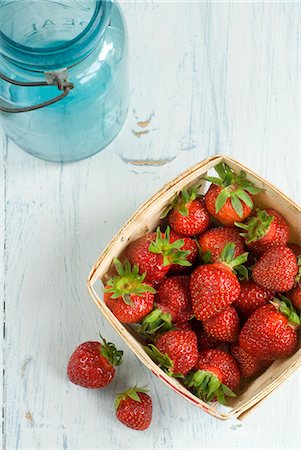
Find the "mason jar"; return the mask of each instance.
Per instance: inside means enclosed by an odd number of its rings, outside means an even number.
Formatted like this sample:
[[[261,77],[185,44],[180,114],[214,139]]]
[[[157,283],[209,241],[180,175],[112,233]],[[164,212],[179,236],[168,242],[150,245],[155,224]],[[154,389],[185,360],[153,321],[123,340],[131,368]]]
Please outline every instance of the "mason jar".
[[[125,21],[119,6],[115,1],[107,0],[43,0],[0,0],[1,50],[0,62],[1,82],[1,122],[5,132],[16,144],[29,153],[42,159],[59,162],[75,161],[91,156],[104,148],[116,137],[126,118],[129,101],[128,76],[128,42]]]

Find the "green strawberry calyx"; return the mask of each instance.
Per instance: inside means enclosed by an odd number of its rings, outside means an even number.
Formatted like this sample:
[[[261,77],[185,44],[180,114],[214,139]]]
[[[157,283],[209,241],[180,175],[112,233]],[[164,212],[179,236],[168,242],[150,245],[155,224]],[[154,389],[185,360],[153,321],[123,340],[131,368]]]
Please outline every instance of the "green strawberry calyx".
[[[253,242],[257,241],[265,236],[268,232],[271,224],[275,216],[269,214],[264,210],[256,209],[256,215],[249,218],[246,223],[235,222],[236,226],[244,230],[245,231],[239,234],[246,240],[246,244],[249,244]]]
[[[122,363],[122,359],[123,351],[121,350],[117,350],[116,346],[112,343],[106,341],[100,334],[101,340],[102,338],[101,350],[100,352],[102,356],[103,356],[114,366],[118,366]]]
[[[170,211],[174,209],[179,211],[182,216],[188,216],[189,212],[187,206],[193,201],[200,197],[200,195],[198,192],[200,188],[200,184],[196,184],[188,188],[184,187],[180,193],[175,196],[169,206],[165,209],[160,217],[162,219],[166,217]]]
[[[299,327],[301,323],[301,319],[300,317],[293,306],[291,301],[286,297],[284,295],[278,294],[280,298],[281,299],[274,297],[270,302],[276,309],[287,317],[289,325],[294,328],[298,328]]]
[[[127,398],[130,398],[135,401],[140,402],[141,402],[141,397],[140,399],[139,393],[146,393],[150,391],[145,387],[147,386],[141,387],[133,386],[135,387],[130,388],[127,390],[121,393],[117,394],[115,401],[115,409],[117,410],[121,402]]]
[[[244,264],[248,258],[248,251],[236,257],[235,256],[235,243],[229,241],[225,246],[221,253],[219,258],[219,262],[223,263],[233,271],[241,280],[249,278],[249,273],[247,268]]]
[[[215,397],[218,401],[218,402],[224,405],[226,404],[226,400],[225,396],[230,397],[236,397],[235,393],[225,385],[223,384],[216,374],[208,370],[197,370],[196,372],[192,372],[187,375],[185,379],[184,384],[199,398],[206,402],[211,402]]]
[[[158,226],[156,233],[156,239],[150,243],[148,250],[152,253],[159,254],[163,254],[163,266],[168,266],[172,264],[178,264],[182,266],[191,266],[191,262],[187,261],[187,257],[190,253],[190,251],[180,250],[184,245],[184,239],[179,239],[171,243],[170,240],[170,228],[168,225],[164,234]]]
[[[150,293],[155,294],[156,290],[148,284],[143,282],[146,276],[146,272],[141,275],[139,273],[139,267],[135,264],[132,268],[129,261],[126,259],[123,265],[120,260],[114,257],[114,263],[116,268],[117,274],[109,279],[103,292],[111,293],[110,298],[115,299],[122,297],[123,301],[128,305],[132,305],[131,295],[141,296],[145,293]]]
[[[224,163],[219,163],[214,169],[220,177],[204,177],[204,179],[214,184],[219,186],[221,190],[216,199],[215,205],[216,213],[220,211],[226,203],[229,198],[232,206],[239,217],[243,218],[243,203],[246,204],[249,208],[253,209],[254,205],[251,195],[256,195],[263,191],[246,178],[246,174],[243,170],[237,173],[226,164]]]
[[[160,308],[156,308],[146,316],[138,327],[137,332],[140,336],[145,337],[150,337],[154,335],[159,332],[162,333],[171,330],[173,326],[172,323],[171,314],[167,312],[163,312]]]
[[[164,354],[160,352],[156,346],[152,344],[147,344],[149,345],[143,347],[146,352],[151,359],[158,364],[161,369],[168,375],[177,378],[183,378],[185,377],[181,374],[177,374],[172,371],[173,363],[171,359],[166,353]]]

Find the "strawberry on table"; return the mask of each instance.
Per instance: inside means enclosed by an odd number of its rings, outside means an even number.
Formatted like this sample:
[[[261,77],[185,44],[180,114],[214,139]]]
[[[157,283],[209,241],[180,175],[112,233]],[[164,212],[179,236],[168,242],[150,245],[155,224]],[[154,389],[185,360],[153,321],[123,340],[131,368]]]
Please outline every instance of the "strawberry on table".
[[[212,317],[226,308],[237,299],[240,293],[240,284],[236,276],[232,271],[235,267],[240,266],[247,260],[247,252],[235,258],[235,243],[228,243],[225,247],[221,254],[219,262],[200,266],[191,274],[190,287],[193,311],[197,320],[203,321]]]
[[[186,257],[186,259],[189,263],[193,264],[196,260],[198,255],[198,246],[196,240],[189,237],[180,235],[171,230],[170,233],[170,242],[171,244],[178,240],[182,240],[184,241],[184,245],[180,248],[180,250],[189,252]],[[188,270],[189,272],[191,265],[190,267],[177,264],[172,264],[170,267],[170,272],[177,274],[183,274],[187,273]]]
[[[126,251],[126,256],[132,265],[138,265],[140,273],[146,273],[146,278],[144,279],[148,282],[160,282],[167,274],[172,264],[177,264],[183,266],[189,266],[192,264],[186,259],[190,252],[191,251],[180,250],[185,245],[183,238],[172,242],[170,240],[170,229],[168,226],[163,234],[159,227],[158,227],[156,232],[147,234],[137,239],[129,245]]]
[[[155,345],[151,344],[144,348],[148,355],[170,376],[179,376],[186,375],[196,364],[198,357],[197,337],[193,331],[179,330],[171,330],[160,335],[156,340]]]
[[[244,230],[241,235],[244,239],[247,246],[256,253],[262,253],[275,244],[281,244],[286,245],[289,240],[290,230],[288,224],[282,215],[273,209],[268,208],[264,210],[256,209],[255,215],[251,217],[244,223],[237,222],[236,226]]]
[[[114,263],[116,268],[117,274],[109,279],[104,290],[104,301],[109,308],[121,323],[134,323],[138,322],[148,314],[153,309],[155,289],[149,284],[144,282],[146,275],[145,273],[140,276],[137,265],[131,266],[128,260],[125,260],[124,266],[117,258],[114,258]]]
[[[116,414],[117,419],[125,425],[130,428],[141,431],[146,429],[150,426],[152,418],[152,402],[151,398],[147,393],[148,391],[144,388],[137,387],[133,387],[122,393],[117,395],[115,402]]]
[[[293,288],[298,270],[297,258],[290,248],[280,244],[276,244],[263,253],[260,258],[255,264],[253,268],[252,275],[255,282],[262,287],[271,291],[278,292],[285,292],[290,290]]]
[[[243,319],[247,319],[257,308],[266,304],[273,298],[274,293],[256,284],[253,280],[248,280],[250,281],[245,281],[240,284],[240,292],[239,297],[234,301],[233,305],[239,314]]]
[[[227,243],[231,242],[235,244],[235,251],[234,258],[244,253],[245,251],[244,241],[240,235],[239,231],[234,228],[222,226],[220,227],[212,228],[206,231],[200,236],[198,240],[201,251],[203,256],[210,262],[216,262],[218,261],[223,250]]]
[[[238,314],[233,306],[228,307],[216,315],[204,321],[203,324],[204,329],[207,335],[214,337],[214,338],[223,342],[236,342],[238,338],[240,329],[240,322]]]
[[[251,315],[242,328],[239,338],[239,344],[242,348],[253,356],[260,360],[274,360],[278,358],[283,358],[289,356],[294,353],[297,347],[297,334],[296,330],[300,324],[300,320],[289,299],[281,295],[279,299],[275,299],[270,304],[260,307]]]
[[[174,199],[169,207],[165,211],[161,217],[162,218],[169,214],[169,218],[168,219],[170,227],[177,233],[187,236],[192,236],[200,234],[208,228],[210,223],[210,218],[202,201],[199,197],[197,192],[200,186],[196,185],[188,189],[184,188]]]
[[[206,180],[212,183],[209,188],[205,196],[205,205],[208,212],[221,223],[227,226],[234,226],[234,222],[242,222],[251,214],[254,206],[253,203],[253,196],[261,192],[261,189],[255,187],[253,183],[247,180],[246,175],[243,171],[239,172],[238,174],[225,163],[221,163],[214,167],[219,177],[205,177]]]
[[[197,396],[208,402],[217,399],[220,403],[225,404],[225,397],[235,397],[235,392],[240,386],[241,375],[235,360],[232,355],[224,351],[212,349],[213,350],[204,350],[199,353],[199,357],[197,365],[198,370],[189,374],[184,382],[193,392]]]
[[[231,353],[234,357],[240,370],[242,378],[248,378],[253,376],[256,374],[267,365],[267,363],[259,360],[250,354],[242,348],[237,344],[232,344],[231,349]]]
[[[69,380],[73,383],[88,388],[100,388],[110,384],[115,375],[115,367],[121,364],[123,351],[116,349],[115,345],[102,338],[102,343],[93,341],[84,342],[75,349],[68,362],[67,373]]]

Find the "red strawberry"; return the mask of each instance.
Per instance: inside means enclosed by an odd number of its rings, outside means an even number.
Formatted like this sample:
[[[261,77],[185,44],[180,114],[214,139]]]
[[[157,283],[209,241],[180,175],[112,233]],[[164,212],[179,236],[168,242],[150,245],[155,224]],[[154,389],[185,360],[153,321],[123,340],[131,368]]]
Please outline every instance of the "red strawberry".
[[[267,303],[271,300],[274,294],[272,292],[265,289],[256,284],[254,281],[250,280],[251,281],[245,281],[240,284],[240,294],[233,304],[240,316],[244,319],[248,318],[258,307],[262,306]]]
[[[235,245],[229,242],[225,247],[219,259],[223,262],[200,266],[191,275],[190,287],[193,311],[197,320],[203,321],[212,317],[226,308],[238,298],[240,291],[240,285],[237,278],[231,270],[236,266],[242,264],[246,261],[247,257],[246,252],[234,259]]]
[[[272,360],[289,356],[297,349],[297,334],[295,329],[300,323],[299,318],[292,306],[290,301],[281,295],[282,301],[275,299],[272,304],[265,305],[259,308],[252,314],[244,325],[239,337],[239,344],[242,348],[253,356],[260,360]]]
[[[67,369],[68,378],[73,383],[88,388],[100,388],[109,384],[113,379],[115,374],[115,370],[114,366],[120,365],[123,351],[118,351],[114,345],[102,338],[103,343],[90,341],[83,343],[76,348],[70,358]]]
[[[191,324],[188,320],[187,322],[178,323],[177,322],[174,326],[175,329],[187,331],[193,331],[193,329]]]
[[[165,308],[165,311],[169,311],[173,322],[184,322],[190,319],[193,315],[191,303],[190,292],[189,283],[190,285],[190,277],[181,275],[168,277],[164,280],[158,285],[156,299],[158,309],[161,307]]]
[[[292,250],[298,259],[299,256],[301,256],[301,246],[297,244],[293,243],[289,243],[291,244],[288,244],[288,247],[292,249]]]
[[[265,210],[256,209],[256,214],[248,219],[246,223],[236,223],[236,225],[245,231],[240,236],[244,237],[246,245],[253,251],[257,253],[262,253],[275,244],[281,244],[286,245],[289,240],[289,236],[290,232],[288,223],[285,220],[283,216],[273,209],[269,208]]]
[[[204,350],[199,353],[199,359],[197,364],[198,370],[188,376],[185,384],[199,397],[206,401],[211,401],[216,397],[220,403],[225,403],[225,396],[236,396],[233,392],[239,388],[241,376],[235,360],[231,355],[224,351],[212,349],[214,350]]]
[[[240,329],[240,323],[238,315],[235,309],[231,306],[228,307],[216,315],[204,321],[203,324],[204,329],[207,335],[211,336],[218,340],[225,342],[235,342],[237,341]]]
[[[247,378],[251,377],[258,373],[265,365],[265,362],[260,361],[246,351],[237,344],[232,344],[231,349],[231,353],[236,360],[241,373],[242,377]]]
[[[152,286],[144,282],[145,274],[139,275],[137,266],[133,266],[133,269],[127,259],[123,265],[116,257],[114,261],[117,272],[117,275],[113,276],[107,283],[104,294],[104,300],[108,307],[118,319],[121,323],[133,323],[138,322],[144,317],[153,309],[154,299],[154,293],[156,292]]]
[[[184,236],[182,236],[178,234],[171,230],[170,233],[170,243],[174,243],[175,241],[180,240],[180,239],[184,241],[184,245],[180,248],[180,250],[189,252],[186,257],[186,260],[192,264],[193,263],[194,263],[197,258],[198,254],[198,248],[197,243],[194,239]],[[188,273],[186,272],[190,270],[190,267],[186,267],[178,264],[172,264],[170,268],[170,272],[177,273],[177,274],[184,273],[182,274]]]
[[[261,190],[248,181],[244,172],[236,173],[229,166],[224,163],[221,163],[214,167],[220,178],[212,177],[205,177],[206,180],[212,183],[205,196],[205,205],[208,212],[221,223],[227,226],[234,226],[234,222],[242,222],[251,214],[253,207],[252,195],[258,194]]]
[[[195,366],[198,356],[197,339],[196,335],[193,331],[177,330],[171,330],[160,335],[156,340],[156,345],[149,344],[145,349],[149,356],[164,370],[170,375],[185,375]]]
[[[187,236],[193,236],[201,233],[209,227],[210,221],[209,215],[202,201],[198,197],[197,193],[199,186],[194,186],[188,189],[184,188],[179,195],[176,196],[170,206],[165,211],[161,217],[165,217],[169,212],[169,226],[177,233]]]
[[[190,276],[176,275],[164,279],[158,286],[156,298],[157,303],[156,308],[151,313],[146,316],[137,330],[138,334],[146,338],[150,337],[155,334],[170,330],[174,324],[177,324],[187,322],[193,315],[191,304],[189,285]]]
[[[287,294],[290,300],[291,300],[294,307],[297,311],[301,311],[301,284],[299,283]]]
[[[150,396],[146,393],[147,391],[146,389],[137,387],[133,387],[117,396],[115,402],[116,412],[116,416],[118,420],[128,427],[137,430],[143,430],[147,429],[150,425],[152,418],[152,401]]]
[[[197,332],[198,344],[199,349],[202,350],[212,349],[218,347],[221,343],[219,340],[213,337],[208,335],[205,331],[206,330],[199,330],[201,331]]]
[[[156,233],[150,233],[137,239],[129,245],[126,251],[126,256],[132,265],[138,265],[140,273],[146,273],[146,282],[158,282],[162,280],[169,270],[172,264],[178,264],[184,266],[188,266],[192,265],[186,259],[189,253],[186,251],[180,250],[184,245],[184,241],[181,239],[170,243],[170,230],[169,226],[163,234],[158,226]]]
[[[221,254],[224,248],[227,243],[232,242],[235,244],[235,251],[234,258],[244,253],[245,249],[244,242],[239,233],[236,229],[229,227],[217,227],[206,231],[205,233],[200,236],[198,241],[203,255],[205,254],[210,262],[218,262]]]
[[[282,292],[289,291],[293,287],[298,270],[297,259],[292,250],[289,248],[279,244],[276,244],[266,251],[255,264],[253,270],[252,275],[255,282],[262,287],[271,291]]]

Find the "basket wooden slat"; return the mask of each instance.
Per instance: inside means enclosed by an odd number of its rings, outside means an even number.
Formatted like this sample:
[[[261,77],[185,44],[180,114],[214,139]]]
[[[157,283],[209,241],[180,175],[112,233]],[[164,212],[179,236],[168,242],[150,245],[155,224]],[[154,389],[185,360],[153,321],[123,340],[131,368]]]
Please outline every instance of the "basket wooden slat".
[[[123,339],[141,361],[157,376],[178,393],[197,406],[218,419],[228,419],[232,417],[242,418],[261,402],[289,376],[301,363],[301,349],[289,358],[276,361],[261,375],[247,385],[239,396],[231,401],[228,409],[221,409],[219,405],[205,403],[196,397],[180,384],[177,380],[166,375],[148,356],[130,328],[122,325],[109,310],[103,301],[100,289],[100,282],[105,283],[108,277],[112,272],[112,261],[114,257],[120,257],[129,243],[146,233],[154,230],[159,223],[159,217],[174,195],[184,187],[195,183],[218,163],[224,162],[236,170],[244,170],[247,174],[248,178],[258,186],[264,188],[264,192],[256,196],[256,206],[274,208],[284,215],[290,224],[292,240],[297,243],[301,244],[301,208],[278,189],[256,174],[236,161],[226,156],[221,155],[212,157],[199,163],[171,181],[144,203],[120,230],[106,248],[93,267],[89,275],[87,283],[88,289],[96,305],[111,325]],[[205,193],[205,182],[201,188]]]

